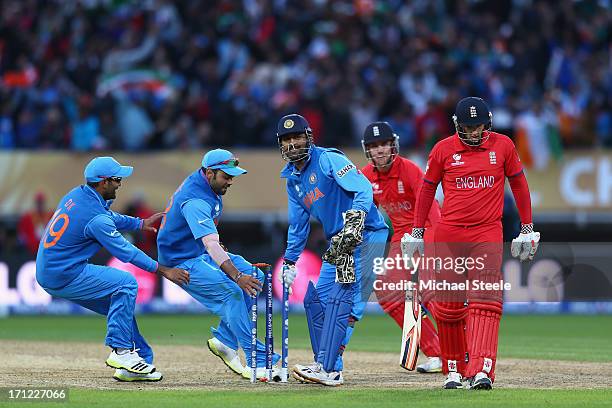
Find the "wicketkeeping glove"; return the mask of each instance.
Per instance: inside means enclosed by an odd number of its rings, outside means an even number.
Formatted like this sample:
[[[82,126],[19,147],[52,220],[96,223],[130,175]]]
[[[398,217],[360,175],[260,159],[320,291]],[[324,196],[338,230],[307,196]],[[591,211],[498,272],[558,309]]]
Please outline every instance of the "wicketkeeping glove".
[[[513,240],[511,246],[511,255],[514,257],[518,257],[521,262],[528,259],[532,261],[538,248],[540,239],[540,232],[533,232],[533,224],[523,224],[521,227],[521,231],[518,237]]]
[[[355,283],[356,281],[355,267],[354,262],[354,258],[352,254],[340,254],[340,255],[336,260],[336,282],[343,283]]]
[[[363,240],[363,233],[366,215],[365,211],[359,210],[349,210],[344,213],[344,225],[341,231],[339,232],[331,238],[330,246],[324,255],[322,260],[336,265],[336,259],[342,254],[352,254],[354,250]]]

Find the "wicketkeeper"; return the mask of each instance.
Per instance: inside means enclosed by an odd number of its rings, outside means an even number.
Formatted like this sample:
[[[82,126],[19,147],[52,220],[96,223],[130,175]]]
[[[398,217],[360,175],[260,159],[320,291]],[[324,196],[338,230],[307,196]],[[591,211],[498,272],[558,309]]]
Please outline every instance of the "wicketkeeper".
[[[339,150],[314,146],[312,138],[312,131],[306,119],[297,114],[290,114],[280,119],[277,128],[277,136],[282,158],[288,162],[280,175],[287,180],[289,229],[282,276],[286,285],[291,286],[297,274],[295,265],[305,246],[310,229],[310,216],[321,223],[330,245],[323,257],[323,263],[316,286],[310,283],[304,301],[314,358],[314,362],[308,365],[296,364],[293,370],[293,377],[300,381],[335,386],[343,384],[343,369],[342,354],[351,336],[355,322],[361,319],[368,298],[371,293],[374,275],[372,269],[374,258],[383,256],[388,233],[388,229],[380,213],[373,202],[371,185],[351,161]]]

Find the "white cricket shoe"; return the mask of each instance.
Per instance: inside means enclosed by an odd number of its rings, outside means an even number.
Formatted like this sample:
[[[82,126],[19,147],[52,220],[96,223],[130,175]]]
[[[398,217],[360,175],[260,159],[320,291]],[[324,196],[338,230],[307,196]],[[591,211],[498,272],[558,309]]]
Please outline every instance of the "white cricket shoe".
[[[485,372],[479,372],[473,377],[469,381],[469,389],[480,390],[492,390],[492,381]]]
[[[163,375],[158,371],[153,372],[148,374],[138,374],[130,372],[124,369],[116,369],[113,378],[118,381],[125,382],[134,382],[138,381],[155,382],[163,380]]]
[[[264,382],[268,381],[267,369],[264,367],[257,367],[256,376],[257,380]],[[282,377],[281,374],[281,370],[276,364],[272,368],[272,382],[280,382]],[[241,374],[243,378],[250,379],[251,377],[251,368],[247,366],[243,370]]]
[[[291,373],[293,378],[303,383],[316,384],[315,382],[305,378],[301,377],[298,373],[299,373],[305,370],[313,369],[316,364],[318,363],[314,362],[308,365],[304,365],[298,364],[294,365],[293,369]]]
[[[442,372],[442,360],[438,357],[428,357],[427,361],[417,366],[417,372],[422,373],[438,373]]]
[[[138,374],[146,374],[153,373],[156,369],[154,365],[146,363],[142,357],[137,353],[138,349],[135,349],[118,355],[114,348],[105,362],[107,366],[117,369],[124,369],[130,372]]]
[[[325,371],[320,363],[315,363],[309,366],[299,365],[295,365],[293,369],[293,376],[300,381],[316,383],[328,386],[339,386],[343,384],[343,378],[342,371],[333,371],[329,372]]]
[[[208,348],[215,356],[219,357],[228,368],[235,373],[242,376],[244,369],[237,351],[227,346],[219,340],[214,337],[207,341]]]
[[[456,372],[449,372],[443,386],[444,389],[459,389],[463,388],[462,379],[462,377],[460,373]]]

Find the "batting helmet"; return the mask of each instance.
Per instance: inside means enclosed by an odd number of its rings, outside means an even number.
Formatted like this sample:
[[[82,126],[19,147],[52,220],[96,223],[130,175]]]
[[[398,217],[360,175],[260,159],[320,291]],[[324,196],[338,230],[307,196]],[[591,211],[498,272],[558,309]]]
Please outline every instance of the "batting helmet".
[[[362,147],[367,159],[370,161],[375,168],[388,166],[395,158],[399,153],[399,138],[397,134],[395,134],[390,124],[385,121],[379,121],[369,124],[365,129],[361,143]],[[385,165],[380,166],[374,161],[369,148],[368,145],[374,143],[380,142],[383,141],[393,141],[392,150],[390,156],[384,156],[390,158]]]
[[[282,117],[277,124],[277,140],[282,157],[285,161],[294,162],[302,161],[310,156],[310,151],[313,144],[313,134],[308,122],[303,116],[294,113]],[[305,134],[306,138],[306,147],[296,147],[292,144],[283,146],[281,142],[283,138],[289,135],[295,135],[298,134]]]
[[[489,137],[492,124],[492,114],[487,104],[483,99],[476,97],[466,97],[458,102],[453,119],[458,136],[465,144],[472,146],[478,146],[485,142]],[[484,124],[484,128],[479,138],[474,138],[470,137],[472,133],[473,129],[466,129],[466,127],[472,128]]]

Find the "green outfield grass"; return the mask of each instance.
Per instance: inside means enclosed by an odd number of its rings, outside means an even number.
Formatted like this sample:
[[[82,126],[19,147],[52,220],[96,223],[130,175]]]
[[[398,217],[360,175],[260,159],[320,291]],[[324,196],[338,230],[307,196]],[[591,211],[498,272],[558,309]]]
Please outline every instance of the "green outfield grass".
[[[307,390],[282,390],[280,386],[273,390],[271,385],[268,390],[219,392],[201,391],[146,391],[105,391],[74,389],[70,390],[69,403],[35,403],[35,407],[73,407],[78,406],[97,407],[113,405],[136,407],[140,406],[157,407],[254,407],[379,407],[437,407],[446,406],[455,408],[466,407],[526,407],[610,407],[609,402],[612,398],[612,390],[542,390],[520,389],[499,389],[492,392],[480,392],[432,390],[355,390],[314,388]],[[15,403],[4,403],[0,402],[0,406],[15,407]]]
[[[600,315],[590,316],[542,315],[511,315],[503,317],[500,332],[500,357],[586,361],[612,361],[612,316]],[[103,342],[105,331],[105,319],[97,316],[27,316],[0,319],[0,338],[20,340],[74,341]],[[153,316],[138,316],[140,330],[151,344],[181,344],[200,345],[210,336],[209,328],[217,324],[218,318],[209,315]],[[351,350],[382,352],[397,352],[401,334],[399,328],[386,315],[370,315],[358,323],[350,345]],[[309,349],[309,337],[304,315],[298,314],[290,316],[290,348]],[[280,340],[280,320],[275,320],[275,338]],[[261,331],[264,318],[259,318]]]
[[[583,389],[554,390],[536,389],[496,389],[492,392],[445,391],[441,390],[390,389],[378,390],[333,389],[316,387],[295,389],[263,384],[250,390],[220,391],[198,391],[188,390],[174,391],[146,390],[146,386],[134,391],[70,389],[69,404],[47,403],[36,403],[36,407],[86,407],[107,406],[111,403],[120,402],[120,406],[141,407],[231,407],[235,406],[272,407],[362,407],[371,406],[380,408],[393,406],[432,407],[447,406],[455,408],[480,406],[485,407],[575,407],[579,406],[598,407],[610,406],[612,389],[587,390]],[[596,361],[612,361],[612,316],[595,316],[531,315],[527,316],[504,316],[500,332],[500,357],[515,358]],[[104,343],[105,319],[97,316],[32,316],[0,319],[0,339],[52,341],[83,341]],[[217,318],[206,315],[152,316],[139,316],[139,327],[151,344],[179,344],[202,345],[209,336],[209,327],[217,324]],[[387,316],[369,315],[360,323],[351,342],[351,350],[382,352],[397,352],[399,347],[400,330]],[[290,316],[290,349],[309,348],[307,328],[304,315]],[[16,407],[15,403],[0,399],[0,407]],[[280,329],[278,318],[274,327]],[[275,333],[276,339],[280,339],[280,333]]]

